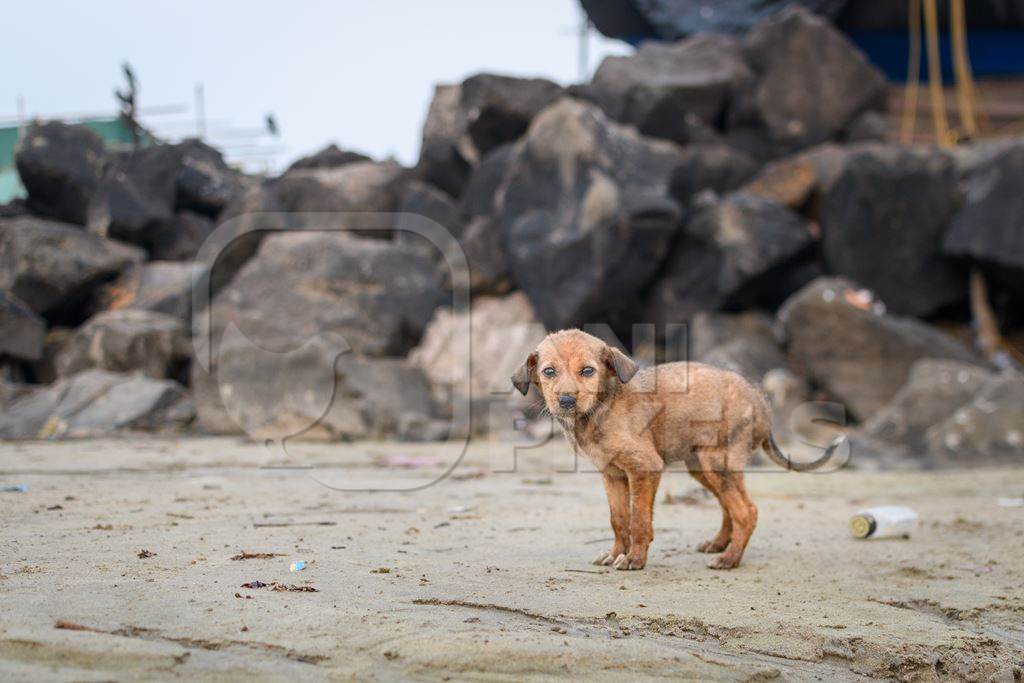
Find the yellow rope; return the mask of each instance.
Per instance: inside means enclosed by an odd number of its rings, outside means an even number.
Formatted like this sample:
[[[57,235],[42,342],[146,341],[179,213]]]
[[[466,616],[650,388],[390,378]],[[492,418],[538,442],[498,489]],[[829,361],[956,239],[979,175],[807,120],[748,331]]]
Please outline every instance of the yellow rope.
[[[901,140],[904,145],[910,145],[913,141],[914,131],[916,120],[920,75],[921,21],[921,7],[920,0],[909,0],[908,18],[909,42],[908,67],[907,81],[905,87],[903,109],[901,123]]]
[[[938,143],[941,147],[949,147],[953,145],[945,110],[938,37],[938,21],[936,0],[924,0],[924,18],[928,64],[929,83],[933,120]]]
[[[951,0],[951,12],[950,21],[951,29],[952,49],[956,79],[957,96],[961,125],[965,133],[970,139],[976,137],[978,133],[978,127],[975,115],[976,96],[967,47],[965,9],[964,0]]]

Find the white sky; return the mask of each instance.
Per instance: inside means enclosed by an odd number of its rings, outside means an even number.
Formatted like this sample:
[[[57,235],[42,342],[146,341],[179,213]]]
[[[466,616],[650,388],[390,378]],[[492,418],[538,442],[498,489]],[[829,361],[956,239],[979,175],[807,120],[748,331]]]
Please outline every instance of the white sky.
[[[0,43],[0,118],[15,117],[20,96],[29,115],[114,111],[113,89],[121,85],[120,63],[128,59],[140,80],[140,106],[187,104],[187,113],[143,118],[159,132],[189,134],[192,130],[195,83],[204,82],[210,130],[261,128],[265,112],[275,113],[282,139],[264,142],[283,148],[277,164],[318,149],[331,141],[380,157],[391,155],[410,165],[418,155],[420,129],[435,82],[454,82],[480,71],[549,78],[564,85],[578,80],[578,29],[581,13],[577,0],[526,0],[500,3],[483,0],[335,0],[282,2],[263,0],[89,0],[10,2],[4,12],[5,33]],[[593,35],[590,42],[590,69],[595,68],[604,54],[629,52],[628,46]],[[234,145],[250,145],[250,140],[235,137]]]

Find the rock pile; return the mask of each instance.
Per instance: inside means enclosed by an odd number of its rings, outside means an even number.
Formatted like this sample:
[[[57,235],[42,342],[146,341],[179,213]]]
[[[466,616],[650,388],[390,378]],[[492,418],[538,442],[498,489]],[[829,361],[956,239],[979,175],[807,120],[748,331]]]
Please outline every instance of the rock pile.
[[[1022,379],[988,364],[970,345],[968,273],[981,272],[1007,337],[1024,323],[1024,197],[1016,185],[1024,170],[1024,139],[946,149],[898,147],[884,142],[884,79],[842,34],[808,12],[791,8],[759,26],[742,40],[703,35],[671,45],[644,44],[632,56],[606,58],[590,82],[566,88],[544,80],[483,74],[437,88],[424,125],[420,160],[413,169],[331,146],[272,178],[247,177],[229,167],[217,151],[197,141],[112,152],[88,129],[56,122],[31,124],[22,134],[15,161],[29,197],[0,211],[0,438],[57,438],[136,430],[181,430],[269,437],[438,439],[451,434],[484,433],[529,407],[512,397],[506,377],[547,329],[593,325],[608,338],[627,340],[645,360],[696,359],[730,368],[765,386],[787,418],[805,397],[839,403],[856,431],[854,460],[886,466],[933,466],[1024,458]],[[443,226],[448,242],[424,236],[422,226]],[[464,257],[468,271],[449,268]]]

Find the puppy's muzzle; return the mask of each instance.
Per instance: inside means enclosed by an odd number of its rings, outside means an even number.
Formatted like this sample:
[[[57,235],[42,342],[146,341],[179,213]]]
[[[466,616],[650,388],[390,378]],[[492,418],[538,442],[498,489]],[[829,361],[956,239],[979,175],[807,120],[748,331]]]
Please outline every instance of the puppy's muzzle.
[[[575,408],[577,403],[575,397],[568,395],[563,395],[559,397],[559,406],[564,410],[570,410]]]

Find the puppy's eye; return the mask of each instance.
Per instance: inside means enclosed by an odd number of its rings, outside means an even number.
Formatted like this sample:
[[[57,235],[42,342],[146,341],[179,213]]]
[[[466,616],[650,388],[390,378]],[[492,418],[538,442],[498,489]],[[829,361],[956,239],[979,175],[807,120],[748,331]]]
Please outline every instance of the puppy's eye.
[[[547,367],[542,370],[543,374],[547,377],[553,377],[556,373],[554,368],[552,367]]]
[[[585,377],[589,377],[593,375],[595,371],[595,368],[590,366],[585,366],[580,370],[580,374]]]

